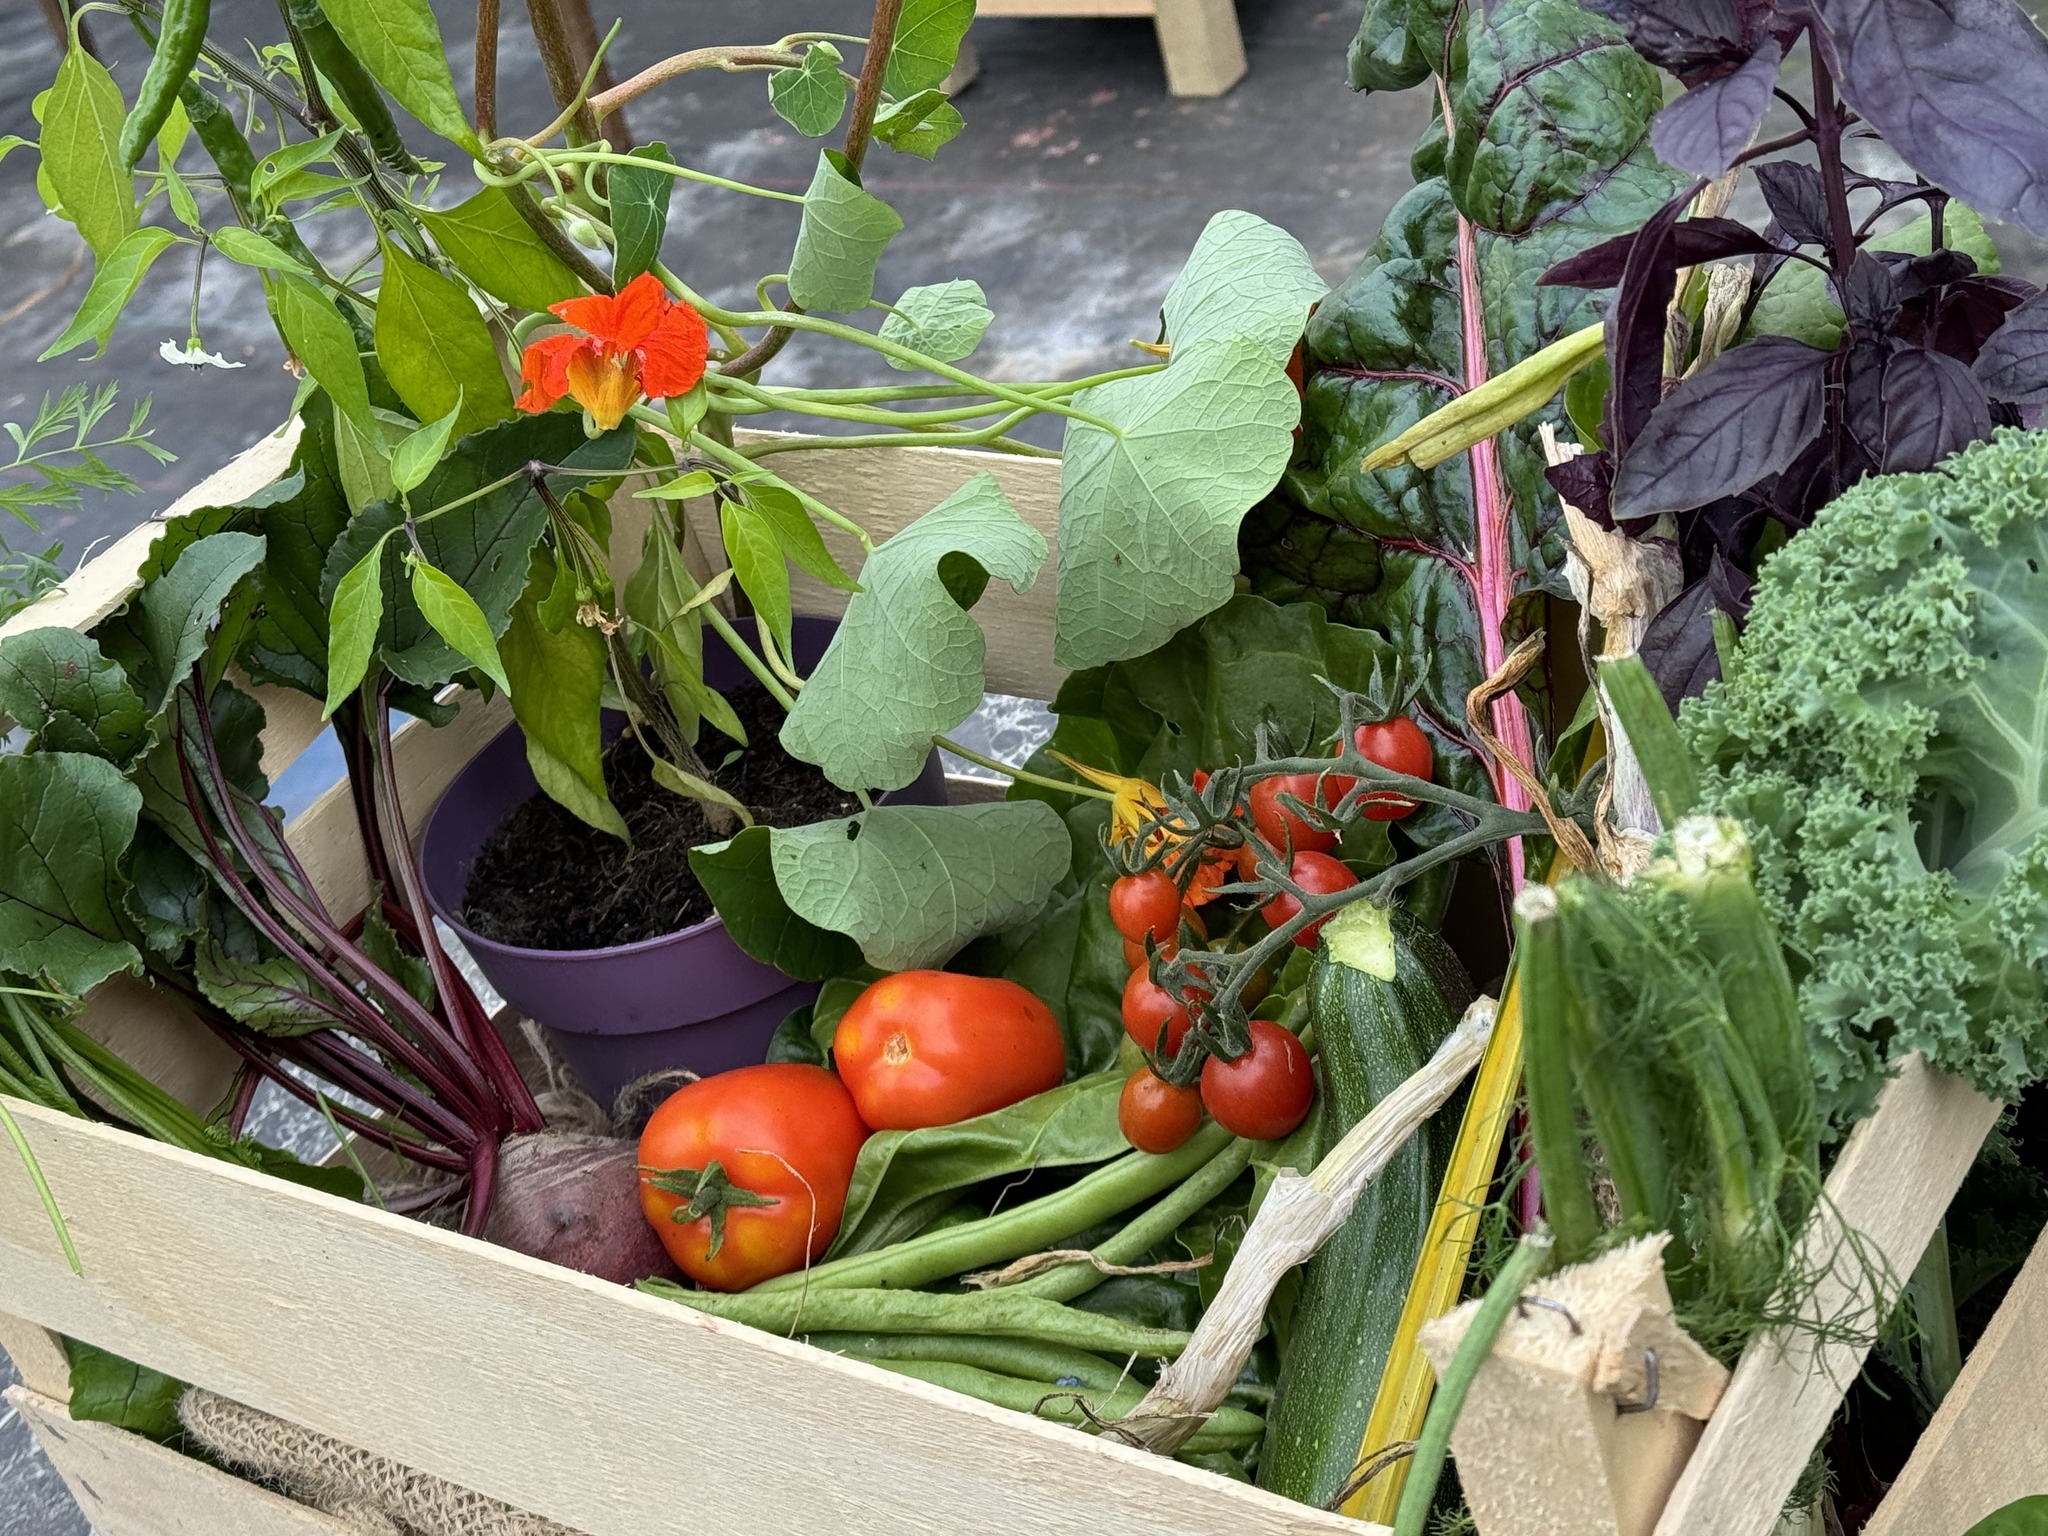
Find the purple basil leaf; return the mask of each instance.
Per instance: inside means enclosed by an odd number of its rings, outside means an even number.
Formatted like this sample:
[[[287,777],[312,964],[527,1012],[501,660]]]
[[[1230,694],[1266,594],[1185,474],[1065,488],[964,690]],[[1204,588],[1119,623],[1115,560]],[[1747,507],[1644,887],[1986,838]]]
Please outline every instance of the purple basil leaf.
[[[2013,0],[1822,0],[1822,14],[1839,62],[1841,93],[1910,166],[1984,214],[2018,222],[2038,234],[2048,234],[2048,40]]]
[[[1661,398],[1667,310],[1675,291],[1675,264],[1670,257],[1676,221],[1704,183],[1697,182],[1668,201],[1642,225],[1625,260],[1622,275],[1605,321],[1611,380],[1608,403],[1607,442],[1619,460],[1642,429]]]
[[[1975,361],[1974,374],[1992,398],[2024,405],[2048,405],[2048,294],[2037,294],[2012,312],[1984,344]]]
[[[1656,153],[1666,164],[1695,175],[1717,177],[1725,173],[1752,140],[1770,104],[1783,52],[1775,39],[1766,39],[1755,54],[1735,71],[1702,82],[1666,105],[1651,124],[1651,142]]]
[[[1818,172],[1804,163],[1780,160],[1763,163],[1755,167],[1758,183],[1772,214],[1785,234],[1799,243],[1826,246],[1832,242],[1831,226],[1825,191]]]
[[[1839,281],[1839,296],[1846,319],[1877,332],[1885,331],[1899,310],[1902,300],[1899,283],[1889,269],[1867,252],[1858,252],[1845,279]]]
[[[2004,325],[2007,315],[2032,295],[2015,293],[2012,284],[2030,287],[2021,280],[1989,276],[1969,276],[1946,286],[1930,297],[1932,327],[1919,342],[1967,364],[1974,363],[1986,341]]]
[[[1717,610],[1740,622],[1749,610],[1750,578],[1717,553],[1707,575],[1687,588],[1652,620],[1639,644],[1639,655],[1659,685],[1668,707],[1675,711],[1684,698],[1698,694],[1721,674],[1711,621]]]
[[[1609,454],[1604,450],[1585,453],[1546,467],[1545,478],[1561,499],[1604,528],[1613,527],[1609,514],[1609,497],[1614,468]]]
[[[1885,421],[1885,450],[1881,466],[1885,472],[1925,470],[1971,442],[1990,438],[1993,429],[1985,388],[1967,366],[1950,357],[1927,348],[1906,348],[1895,354],[1886,366],[1882,391]]]
[[[1744,43],[1744,27],[1733,0],[1590,0],[1587,8],[1606,16],[1625,28],[1631,47],[1644,58],[1682,77],[1742,58],[1749,50]]]
[[[1832,354],[1787,337],[1763,336],[1730,350],[1682,384],[1658,407],[1619,465],[1611,507],[1616,518],[1633,518],[1699,507],[1722,496],[1734,494],[1785,468],[1817,434],[1822,421],[1822,377]]]
[[[1874,462],[1882,459],[1885,417],[1882,390],[1885,367],[1895,347],[1894,343],[1883,337],[1863,337],[1853,342],[1845,352],[1843,386],[1843,419],[1848,432]]]
[[[1764,237],[1736,220],[1714,217],[1688,219],[1675,224],[1663,259],[1673,268],[1771,251],[1775,247]],[[1591,289],[1617,286],[1638,236],[1632,233],[1614,237],[1553,265],[1538,279],[1539,285]]]

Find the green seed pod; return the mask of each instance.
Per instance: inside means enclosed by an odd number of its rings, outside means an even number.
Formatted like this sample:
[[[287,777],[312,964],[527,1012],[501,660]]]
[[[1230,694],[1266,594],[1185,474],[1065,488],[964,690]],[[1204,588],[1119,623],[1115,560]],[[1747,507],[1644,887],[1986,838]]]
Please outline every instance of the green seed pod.
[[[122,167],[132,171],[163,126],[199,58],[210,17],[210,0],[165,0],[158,38],[134,105],[123,124],[118,146]]]

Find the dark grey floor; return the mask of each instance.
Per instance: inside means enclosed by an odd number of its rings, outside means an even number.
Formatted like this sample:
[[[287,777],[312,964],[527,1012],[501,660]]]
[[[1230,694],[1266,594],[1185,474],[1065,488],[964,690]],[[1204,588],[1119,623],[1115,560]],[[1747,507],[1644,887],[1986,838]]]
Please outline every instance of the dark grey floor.
[[[964,276],[982,283],[998,316],[976,363],[997,379],[1055,378],[1113,365],[1155,330],[1158,301],[1202,223],[1221,207],[1246,207],[1296,233],[1328,280],[1341,279],[1366,251],[1388,206],[1408,186],[1407,153],[1429,111],[1425,95],[1358,98],[1343,87],[1343,50],[1364,0],[1239,0],[1251,75],[1215,102],[1168,98],[1149,22],[1120,20],[984,21],[973,30],[984,73],[960,102],[969,127],[932,165],[877,152],[867,185],[901,212],[908,227],[884,260],[878,291]],[[97,541],[120,534],[279,422],[293,389],[249,273],[210,262],[202,298],[205,344],[247,367],[193,372],[160,361],[159,343],[185,337],[193,271],[189,254],[167,256],[131,307],[105,357],[89,364],[32,361],[67,322],[88,281],[73,231],[45,215],[33,189],[34,157],[21,152],[0,167],[0,421],[22,419],[42,393],[77,379],[120,381],[124,395],[153,394],[159,440],[180,456],[175,465],[145,468],[143,493],[49,519],[72,565]],[[639,139],[665,138],[682,161],[764,185],[800,191],[809,181],[816,151],[767,112],[760,78],[711,75],[634,104],[628,116]],[[675,198],[667,260],[721,302],[745,301],[759,272],[783,267],[796,224],[791,207],[687,187]],[[622,9],[627,23],[614,55],[630,69],[679,48],[720,41],[764,41],[787,26],[858,32],[867,7],[851,0],[756,6],[729,0],[595,0],[600,16]],[[0,1418],[0,1536],[77,1536],[84,1524],[19,1424]],[[28,101],[48,83],[57,58],[32,0],[0,0],[0,132],[35,136]],[[501,118],[509,129],[545,119],[537,61],[515,25],[505,27]],[[776,374],[787,381],[850,382],[845,354],[797,341]],[[91,18],[122,82],[131,89],[141,70],[141,47],[102,13]],[[215,0],[215,36],[244,18],[266,39],[276,30],[269,0]],[[468,76],[471,52],[456,5],[439,0],[458,82]],[[2048,276],[2048,246],[2017,238],[2008,266]],[[314,245],[341,254],[316,230]]]

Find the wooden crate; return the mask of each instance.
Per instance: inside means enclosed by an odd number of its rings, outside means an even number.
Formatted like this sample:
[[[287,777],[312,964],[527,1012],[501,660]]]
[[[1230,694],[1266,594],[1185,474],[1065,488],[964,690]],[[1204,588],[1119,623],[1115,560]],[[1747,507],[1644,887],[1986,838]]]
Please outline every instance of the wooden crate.
[[[978,0],[977,17],[1149,17],[1154,21],[1170,94],[1181,97],[1215,97],[1226,93],[1248,70],[1236,13],[1236,0]]]
[[[67,1419],[63,1357],[48,1331],[70,1334],[262,1410],[598,1536],[650,1536],[683,1530],[750,1536],[1028,1536],[1098,1529],[1124,1536],[1297,1536],[1385,1531],[469,1239],[107,1128],[10,1101],[66,1215],[85,1271],[72,1274],[29,1182],[0,1155],[0,1341],[22,1369],[21,1411],[107,1536],[269,1531],[332,1536],[332,1521],[122,1432]],[[1951,1536],[2002,1490],[2048,1487],[2048,1446],[2029,1411],[2048,1349],[2048,1247],[2030,1263],[1873,1530]],[[1660,1536],[1763,1536],[1861,1356],[1766,1339],[1751,1348],[1656,1528]],[[1830,1202],[1901,1275],[1910,1269],[1997,1110],[1951,1078],[1909,1069],[1833,1170]],[[886,537],[984,467],[1049,540],[1055,535],[1059,463],[918,447],[784,454],[777,469]],[[136,983],[118,978],[92,997],[87,1026],[195,1107],[220,1101],[234,1058],[187,1013]],[[1061,678],[1051,659],[1051,567],[1030,594],[994,582],[981,603],[991,689],[1049,699]],[[450,727],[405,726],[396,737],[402,796],[415,829],[457,770],[508,721],[508,710],[473,698]],[[336,788],[293,820],[286,834],[333,912],[359,911],[368,887],[344,790]],[[53,625],[89,629],[126,599],[159,523],[135,530],[0,634]],[[268,711],[263,767],[276,775],[319,735],[318,707],[290,691],[257,690]],[[291,442],[260,442],[170,509],[241,500],[285,469]],[[643,505],[621,499],[618,549],[636,552]],[[844,596],[799,579],[800,609],[833,613]],[[1971,1465],[1978,1436],[1998,1443],[1997,1476]],[[1544,1485],[1522,1464],[1467,1473]],[[1539,1497],[1526,1530],[1544,1530]]]

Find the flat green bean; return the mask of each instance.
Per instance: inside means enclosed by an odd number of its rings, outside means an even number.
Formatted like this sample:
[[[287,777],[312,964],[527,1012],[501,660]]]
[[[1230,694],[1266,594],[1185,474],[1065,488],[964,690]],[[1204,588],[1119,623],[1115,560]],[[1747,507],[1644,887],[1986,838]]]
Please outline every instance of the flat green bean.
[[[908,1360],[957,1364],[1008,1376],[1076,1385],[1098,1391],[1112,1391],[1127,1381],[1128,1373],[1122,1364],[1092,1353],[1036,1340],[983,1336],[924,1334],[818,1333],[807,1336],[814,1347],[880,1364]]]
[[[1111,1420],[1130,1414],[1145,1394],[1145,1385],[1134,1382],[1106,1395],[1081,1394],[1044,1382],[1022,1379],[951,1363],[907,1360],[877,1360],[874,1364],[1005,1408],[1084,1429],[1095,1428],[1074,1397],[1083,1396],[1096,1419]],[[1263,1417],[1242,1409],[1227,1407],[1217,1409],[1183,1447],[1196,1453],[1239,1448],[1255,1443],[1265,1430]]]

